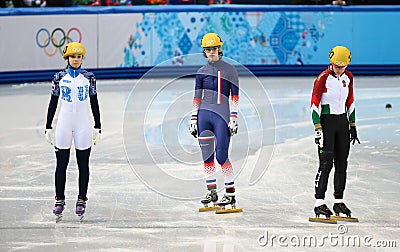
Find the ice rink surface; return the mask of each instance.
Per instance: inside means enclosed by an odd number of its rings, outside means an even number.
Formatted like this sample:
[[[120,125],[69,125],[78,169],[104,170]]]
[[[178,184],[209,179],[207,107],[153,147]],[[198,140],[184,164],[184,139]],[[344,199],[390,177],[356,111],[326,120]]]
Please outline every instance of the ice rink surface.
[[[35,83],[8,85],[0,85],[0,251],[236,251],[292,250],[297,251],[398,251],[400,247],[399,195],[400,191],[400,77],[359,77],[355,76],[356,113],[360,145],[351,145],[345,201],[360,223],[321,224],[308,222],[308,218],[313,216],[314,179],[318,165],[309,105],[314,77],[241,77],[240,84],[244,90],[256,82],[260,85],[240,96],[239,135],[232,138],[231,160],[236,176],[237,203],[244,209],[242,213],[223,215],[198,212],[199,198],[205,194],[200,153],[195,139],[189,135],[187,128],[192,103],[194,79],[186,78],[176,81],[176,85],[163,86],[165,79],[133,80],[98,80],[98,89],[103,131],[101,144],[93,147],[86,219],[81,224],[74,212],[77,189],[77,168],[74,150],[72,152],[67,174],[66,197],[66,208],[63,221],[56,224],[53,213],[55,156],[53,149],[46,141],[43,132],[52,83]],[[331,208],[333,204],[333,185],[330,179],[326,200]],[[261,160],[262,169],[256,171],[253,165]],[[390,112],[384,108],[389,102],[393,107]],[[222,181],[219,176],[218,187],[222,189]]]

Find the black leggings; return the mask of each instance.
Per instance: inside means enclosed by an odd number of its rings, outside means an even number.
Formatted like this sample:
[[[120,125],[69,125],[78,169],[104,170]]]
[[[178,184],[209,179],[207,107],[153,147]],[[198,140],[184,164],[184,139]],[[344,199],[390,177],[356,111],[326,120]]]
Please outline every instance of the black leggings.
[[[56,199],[65,199],[65,193],[66,173],[70,155],[70,149],[56,149],[56,156],[57,162],[55,174],[55,181]],[[89,160],[91,148],[84,150],[76,150],[76,156],[79,172],[79,191],[78,198],[85,198],[87,193],[88,188],[89,176]]]
[[[339,115],[321,115],[321,123],[323,134],[323,147],[322,149],[318,147],[319,163],[319,168],[315,180],[315,199],[324,199],[330,172],[334,164],[335,167],[334,180],[334,195],[335,199],[343,199],[343,194],[345,189],[347,173],[347,162],[350,146],[349,124],[346,113]]]

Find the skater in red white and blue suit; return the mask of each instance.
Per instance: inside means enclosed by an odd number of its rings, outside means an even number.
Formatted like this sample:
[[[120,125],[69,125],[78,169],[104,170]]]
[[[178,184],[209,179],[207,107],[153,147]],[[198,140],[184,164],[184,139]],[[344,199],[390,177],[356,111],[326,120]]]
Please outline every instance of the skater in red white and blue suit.
[[[226,193],[223,198],[218,204],[224,206],[229,204],[233,206],[236,202],[235,197],[234,174],[228,155],[228,152],[231,136],[237,133],[238,126],[237,119],[239,92],[239,86],[238,75],[235,67],[222,60],[222,52],[221,47],[223,43],[218,34],[214,33],[208,33],[203,36],[201,43],[203,50],[203,54],[208,60],[207,64],[200,68],[196,74],[195,93],[193,103],[193,111],[190,126],[190,132],[194,137],[198,137],[199,144],[201,148],[204,165],[204,171],[208,193],[201,202],[206,205],[212,202],[216,204],[218,200],[217,190],[215,159],[221,167],[224,179]],[[231,99],[231,107],[229,104],[229,96]]]

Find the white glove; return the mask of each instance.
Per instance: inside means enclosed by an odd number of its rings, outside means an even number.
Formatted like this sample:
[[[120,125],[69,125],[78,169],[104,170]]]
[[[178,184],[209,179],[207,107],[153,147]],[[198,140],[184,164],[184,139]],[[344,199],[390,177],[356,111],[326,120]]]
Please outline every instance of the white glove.
[[[197,138],[198,131],[197,122],[197,117],[193,116],[192,117],[190,121],[190,125],[189,129],[190,133],[193,137]]]
[[[54,133],[53,129],[45,129],[45,135],[46,139],[49,144],[54,145]]]
[[[320,130],[316,130],[315,133],[315,142],[321,149],[323,146],[323,134],[322,130],[318,129]]]
[[[230,117],[230,121],[228,125],[228,126],[230,133],[231,136],[235,135],[236,133],[237,135],[238,127],[237,117],[236,116],[232,116]]]
[[[99,144],[101,137],[101,129],[94,128],[92,134],[92,141],[93,145],[95,145]]]

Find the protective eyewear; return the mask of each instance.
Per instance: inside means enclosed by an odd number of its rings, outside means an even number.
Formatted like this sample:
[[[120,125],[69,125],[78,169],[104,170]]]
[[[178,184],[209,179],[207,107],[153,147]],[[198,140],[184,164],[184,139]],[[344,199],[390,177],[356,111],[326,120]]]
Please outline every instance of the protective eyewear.
[[[216,47],[204,48],[205,53],[206,52],[209,52],[217,50],[217,49],[221,47],[218,46]]]

